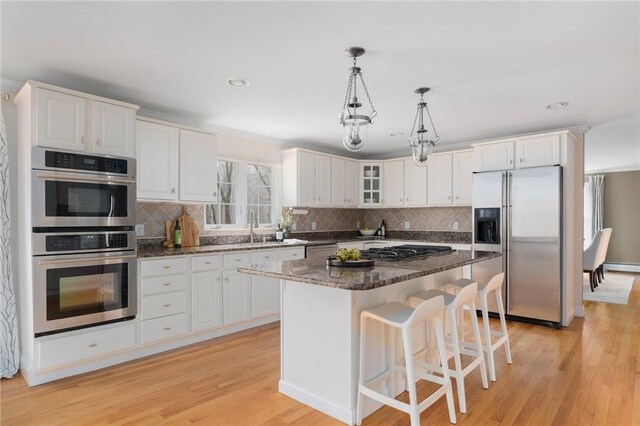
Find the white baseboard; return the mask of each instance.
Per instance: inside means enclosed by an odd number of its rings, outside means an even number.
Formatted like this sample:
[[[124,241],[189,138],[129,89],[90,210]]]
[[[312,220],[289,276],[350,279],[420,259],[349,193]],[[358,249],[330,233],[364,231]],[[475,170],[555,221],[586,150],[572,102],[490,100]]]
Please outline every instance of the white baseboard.
[[[332,417],[349,425],[355,424],[355,412],[352,410],[346,409],[310,393],[296,386],[280,380],[279,383],[279,392]]]
[[[604,268],[605,272],[610,271],[618,271],[629,272],[640,273],[640,265],[634,264],[611,263],[605,263]]]
[[[580,317],[584,317],[585,315],[584,305],[582,304],[578,306],[576,306],[575,311],[575,316]]]

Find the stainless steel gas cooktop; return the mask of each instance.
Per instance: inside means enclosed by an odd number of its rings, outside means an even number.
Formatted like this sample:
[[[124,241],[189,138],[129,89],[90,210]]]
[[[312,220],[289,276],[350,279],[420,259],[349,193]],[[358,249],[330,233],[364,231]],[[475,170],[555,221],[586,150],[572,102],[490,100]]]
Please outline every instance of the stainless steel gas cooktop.
[[[451,252],[452,248],[448,246],[411,245],[402,245],[380,248],[372,248],[368,250],[362,251],[362,258],[367,259],[389,261],[394,261],[419,257],[424,257],[441,253]]]

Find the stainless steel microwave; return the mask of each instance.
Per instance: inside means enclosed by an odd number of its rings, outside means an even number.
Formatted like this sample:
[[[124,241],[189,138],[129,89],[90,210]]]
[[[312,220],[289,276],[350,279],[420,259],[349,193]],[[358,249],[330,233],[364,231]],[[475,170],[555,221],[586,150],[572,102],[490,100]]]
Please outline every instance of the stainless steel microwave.
[[[129,226],[135,225],[136,186],[135,170],[136,166],[136,159],[126,158],[88,155],[36,147],[33,151],[32,160],[32,227],[72,227]]]

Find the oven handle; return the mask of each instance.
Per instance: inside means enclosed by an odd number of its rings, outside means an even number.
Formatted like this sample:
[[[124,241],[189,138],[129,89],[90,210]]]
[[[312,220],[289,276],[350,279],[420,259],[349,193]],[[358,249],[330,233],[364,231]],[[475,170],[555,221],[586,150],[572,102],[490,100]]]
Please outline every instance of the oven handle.
[[[81,264],[94,263],[98,262],[104,264],[116,263],[120,263],[124,259],[132,259],[137,258],[137,254],[131,255],[122,255],[110,257],[84,258],[71,258],[67,259],[47,260],[42,260],[38,259],[36,260],[39,265],[50,265],[69,264],[71,263],[76,265]]]
[[[95,177],[90,175],[82,174],[56,173],[37,172],[36,175],[37,178],[46,179],[53,179],[65,181],[81,182],[86,181],[92,182],[96,182],[108,184],[113,183],[118,183],[129,184],[136,183],[135,179],[120,178],[107,176],[101,177]]]

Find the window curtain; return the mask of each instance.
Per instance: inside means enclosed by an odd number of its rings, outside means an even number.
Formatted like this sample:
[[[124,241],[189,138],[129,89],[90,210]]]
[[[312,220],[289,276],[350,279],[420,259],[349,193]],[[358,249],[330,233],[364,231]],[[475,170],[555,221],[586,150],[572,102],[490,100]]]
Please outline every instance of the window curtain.
[[[589,176],[589,180],[591,195],[591,213],[592,235],[595,235],[596,231],[603,229],[604,200],[604,175],[593,175]]]
[[[2,196],[0,203],[0,349],[1,357],[0,372],[2,378],[11,378],[19,370],[19,352],[18,329],[14,285],[11,267],[10,238],[11,229],[10,224],[10,206],[8,146],[2,104],[0,101],[0,192]]]

